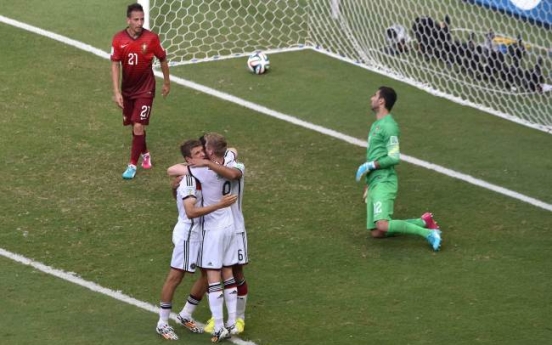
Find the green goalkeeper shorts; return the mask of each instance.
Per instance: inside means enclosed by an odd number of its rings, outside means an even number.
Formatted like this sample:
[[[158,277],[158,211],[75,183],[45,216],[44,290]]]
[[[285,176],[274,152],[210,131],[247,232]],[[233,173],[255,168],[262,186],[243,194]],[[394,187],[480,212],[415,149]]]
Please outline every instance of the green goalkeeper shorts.
[[[391,220],[393,215],[394,203],[397,194],[398,186],[396,181],[382,181],[369,186],[369,188],[366,200],[367,210],[367,229],[372,230],[376,228],[376,222],[380,220]]]

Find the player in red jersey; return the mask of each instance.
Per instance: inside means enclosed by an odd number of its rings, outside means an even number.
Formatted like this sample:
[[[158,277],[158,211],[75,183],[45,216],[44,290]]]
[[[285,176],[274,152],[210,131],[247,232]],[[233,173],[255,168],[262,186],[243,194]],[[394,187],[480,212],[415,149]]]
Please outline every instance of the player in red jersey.
[[[132,133],[133,137],[129,164],[122,176],[126,179],[131,179],[135,177],[137,162],[142,155],[142,168],[147,169],[151,168],[151,157],[146,144],[146,127],[149,123],[155,91],[155,78],[153,73],[152,64],[154,57],[159,60],[164,79],[162,94],[164,98],[170,93],[170,80],[169,69],[165,51],[161,45],[158,35],[148,30],[143,28],[144,20],[144,11],[140,4],[135,3],[128,6],[127,11],[127,28],[115,34],[112,41],[111,62],[111,70],[115,103],[123,110],[123,126],[132,125]]]

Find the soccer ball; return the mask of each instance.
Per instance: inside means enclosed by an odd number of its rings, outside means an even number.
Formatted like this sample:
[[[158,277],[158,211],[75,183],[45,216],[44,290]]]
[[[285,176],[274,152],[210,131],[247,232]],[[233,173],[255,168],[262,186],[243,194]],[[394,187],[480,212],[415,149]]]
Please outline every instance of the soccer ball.
[[[267,55],[261,52],[257,52],[250,55],[247,61],[247,66],[250,71],[258,75],[265,73],[269,68],[270,67],[270,63],[269,59]]]

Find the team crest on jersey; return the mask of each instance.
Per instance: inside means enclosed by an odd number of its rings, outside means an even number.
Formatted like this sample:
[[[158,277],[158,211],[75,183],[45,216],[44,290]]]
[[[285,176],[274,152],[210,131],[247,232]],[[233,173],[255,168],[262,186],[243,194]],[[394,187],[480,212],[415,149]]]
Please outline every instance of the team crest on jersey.
[[[141,45],[142,52],[144,55],[147,51],[147,43],[146,45],[145,43]]]

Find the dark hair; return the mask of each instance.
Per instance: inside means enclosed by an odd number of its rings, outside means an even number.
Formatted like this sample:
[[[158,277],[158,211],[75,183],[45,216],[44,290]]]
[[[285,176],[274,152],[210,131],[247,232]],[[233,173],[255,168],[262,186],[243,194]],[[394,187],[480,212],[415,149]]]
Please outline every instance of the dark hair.
[[[388,111],[391,111],[397,99],[397,95],[394,89],[390,87],[382,86],[378,89],[379,92],[379,96],[384,99],[385,107]]]
[[[187,158],[192,158],[192,149],[199,146],[199,147],[203,146],[199,140],[191,139],[193,140],[188,140],[183,143],[180,147],[180,149],[181,153],[184,158],[189,157]]]
[[[205,150],[206,143],[205,134],[203,135],[198,139],[201,143],[201,144]]]
[[[129,18],[131,17],[131,13],[135,11],[142,12],[144,12],[142,5],[138,3],[135,3],[128,5],[127,10],[127,18]]]

